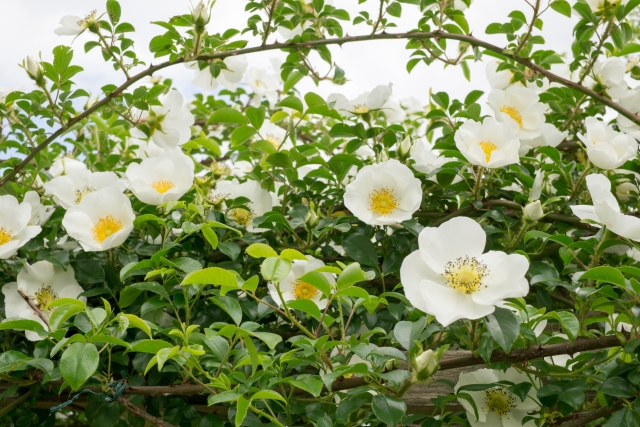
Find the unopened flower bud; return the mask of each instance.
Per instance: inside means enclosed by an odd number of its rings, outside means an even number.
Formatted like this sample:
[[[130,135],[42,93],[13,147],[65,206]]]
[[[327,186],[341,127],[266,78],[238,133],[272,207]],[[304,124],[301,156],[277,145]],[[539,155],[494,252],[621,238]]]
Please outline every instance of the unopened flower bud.
[[[210,20],[209,11],[205,3],[201,0],[196,7],[192,10],[192,16],[193,22],[198,32],[204,32],[204,26],[209,23]]]
[[[544,216],[544,214],[540,200],[535,201],[525,206],[523,211],[524,217],[528,219],[533,221],[537,221]]]
[[[31,78],[38,84],[41,82],[44,76],[44,71],[40,63],[29,56],[23,61],[23,67],[27,72],[30,78]]]
[[[425,351],[414,359],[414,364],[416,375],[416,379],[419,381],[425,381],[429,379],[437,370],[439,365],[439,359],[437,355],[433,352],[434,351],[430,349]]]
[[[389,158],[385,150],[380,153],[380,162],[384,162],[388,160],[389,160]]]
[[[624,182],[616,186],[616,194],[617,198],[623,201],[628,201],[633,193],[638,193],[638,189],[636,185],[631,182]]]
[[[309,210],[307,214],[305,219],[305,223],[311,227],[313,227],[317,224],[318,220],[318,216],[314,210]]]
[[[412,147],[412,143],[411,138],[407,136],[400,144],[399,149],[400,154],[403,156],[407,155],[410,151]]]

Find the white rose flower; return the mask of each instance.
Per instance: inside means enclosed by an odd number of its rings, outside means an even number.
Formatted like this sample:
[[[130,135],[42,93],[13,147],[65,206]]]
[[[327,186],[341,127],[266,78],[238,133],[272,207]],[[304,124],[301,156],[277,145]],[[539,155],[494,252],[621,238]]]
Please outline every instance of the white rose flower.
[[[307,256],[308,261],[298,260],[293,260],[291,272],[279,283],[279,288],[283,298],[286,302],[299,299],[308,299],[315,303],[321,310],[325,308],[327,304],[327,300],[319,290],[309,283],[297,279],[312,271],[316,270],[325,266],[324,262],[311,256]],[[279,306],[283,305],[275,285],[268,282],[268,287],[271,297]],[[332,274],[328,273],[322,273],[333,287],[336,282]]]
[[[197,4],[197,5],[192,11],[192,16],[193,22],[197,25],[203,25],[207,24],[210,20],[209,10],[202,0]]]
[[[146,134],[135,128],[131,130],[132,137],[127,139],[126,146],[129,147],[138,146],[133,152],[135,157],[143,160],[149,158],[160,156],[169,152],[152,141],[147,141],[140,138],[146,138]]]
[[[455,10],[464,11],[468,9],[467,3],[465,1],[461,0],[454,0],[453,5],[453,7]],[[468,0],[469,4],[471,4],[473,0]]]
[[[88,28],[93,25],[96,20],[96,10],[87,15],[84,19],[78,16],[73,15],[69,15],[65,16],[61,19],[59,23],[61,26],[53,31],[59,36],[76,36],[84,32]]]
[[[191,62],[186,65],[189,68],[195,70],[193,83],[199,87],[206,90],[216,90],[221,83],[227,89],[231,91],[235,91],[243,77],[248,66],[247,60],[245,56],[230,56],[222,60],[227,69],[221,69],[219,74],[216,78],[211,74],[211,70],[208,64],[204,69],[200,69],[197,61]]]
[[[87,252],[107,250],[122,245],[133,229],[133,223],[135,216],[129,198],[123,194],[117,187],[110,186],[86,195],[79,204],[68,209],[62,221],[63,225],[70,237],[76,239]]]
[[[545,175],[543,171],[539,170],[537,170],[535,175],[534,180],[532,187],[531,194],[531,200],[538,200],[540,197],[542,193],[543,183],[544,185],[544,179]]]
[[[498,67],[501,63],[495,59],[490,59],[492,60],[488,61],[485,67],[485,74],[488,81],[492,89],[503,90],[510,86],[512,82],[513,76],[513,72],[507,69],[498,71]]]
[[[258,107],[265,97],[268,101],[270,106],[273,108],[278,100],[278,91],[280,88],[280,80],[278,75],[271,75],[267,74],[267,70],[263,68],[252,68],[247,71],[246,79],[253,92],[251,102],[254,107]]]
[[[334,93],[329,95],[327,101],[329,104],[335,102],[334,109],[336,110],[345,117],[350,117],[356,114],[364,114],[372,111],[381,109],[392,94],[392,85],[390,82],[387,86],[383,85],[379,85],[370,92],[366,92],[358,96],[357,98],[350,100],[341,94]]]
[[[54,265],[48,261],[39,261],[32,265],[26,264],[18,274],[16,282],[7,283],[1,288],[5,298],[5,312],[7,318],[15,317],[37,321],[46,329],[45,324],[18,292],[18,288],[28,296],[37,307],[47,316],[52,310],[46,306],[60,298],[67,298],[78,299],[86,303],[86,297],[78,297],[84,290],[75,279],[73,267],[68,266],[66,271],[62,268]],[[42,339],[36,332],[26,331],[26,337],[31,341],[38,341]]]
[[[484,390],[478,391],[464,390],[464,392],[470,394],[476,405],[479,416],[476,420],[474,408],[466,399],[457,399],[467,412],[467,418],[473,427],[533,427],[537,424],[532,419],[523,425],[522,420],[531,414],[528,413],[539,410],[540,406],[534,399],[536,387],[532,387],[530,392],[523,401],[509,390],[507,386],[498,386]],[[463,386],[473,384],[490,384],[502,381],[507,381],[518,384],[531,381],[526,373],[519,373],[515,368],[510,368],[505,372],[489,369],[482,369],[472,372],[460,374],[459,380],[454,389],[456,393]],[[539,380],[535,380],[538,387],[542,385]]]
[[[140,120],[146,121],[151,133],[150,139],[156,144],[166,150],[170,151],[188,141],[191,136],[191,126],[195,123],[195,118],[189,109],[189,105],[184,103],[183,97],[177,90],[173,90],[159,99],[163,106],[153,106],[150,111],[142,111],[140,114]]]
[[[626,64],[622,58],[616,57],[611,57],[604,60],[600,59],[594,64],[593,71],[596,81],[606,88],[606,92],[613,98],[618,98],[622,97],[626,94],[628,87],[627,83],[625,82]]]
[[[145,203],[156,206],[169,201],[179,200],[193,185],[194,173],[194,162],[178,149],[173,152],[156,157],[144,159],[140,164],[130,163],[125,174],[130,181],[130,189],[138,199]]]
[[[607,177],[601,174],[591,174],[586,177],[587,186],[591,195],[593,206],[587,205],[576,205],[571,207],[574,214],[584,221],[586,219],[594,221],[607,227],[607,229],[620,236],[636,241],[640,241],[640,218],[623,214],[615,197],[611,191],[611,183]]]
[[[427,142],[423,140],[417,140],[411,150],[411,155],[410,157],[414,162],[412,166],[414,169],[427,175],[432,175],[435,170],[444,166],[444,164],[451,162],[459,161],[459,159],[450,157],[440,157],[438,153],[434,152],[429,146]],[[461,181],[462,179],[458,174],[451,183],[454,184]],[[428,178],[433,181],[437,181],[435,177]]]
[[[414,97],[410,97],[401,100],[400,103],[402,107],[406,110],[407,114],[419,113],[424,111],[422,103],[418,99]]]
[[[115,187],[121,192],[125,191],[126,187],[125,183],[113,172],[91,172],[87,170],[79,169],[57,177],[43,184],[46,193],[53,196],[54,201],[66,209],[79,204],[86,195],[104,188],[111,187]]]
[[[493,90],[488,96],[488,101],[496,116],[497,120],[510,124],[516,129],[518,137],[524,139],[533,139],[540,135],[542,131],[541,129],[546,120],[544,115],[545,105],[539,102],[539,96],[534,90],[523,87],[511,86],[504,90]]]
[[[486,117],[483,123],[476,122],[472,120],[465,122],[455,133],[454,138],[457,147],[464,156],[471,164],[491,168],[496,168],[515,163],[519,163],[519,156],[520,142],[514,132],[514,128],[505,123],[501,123],[490,117]]]
[[[263,215],[271,210],[273,206],[273,200],[271,194],[266,190],[261,187],[259,182],[250,180],[240,184],[236,178],[231,181],[221,181],[216,184],[216,189],[212,191],[211,198],[215,201],[226,199],[235,199],[241,197],[249,199],[249,202],[245,205],[251,210],[249,211],[239,207],[228,210],[227,214],[234,222],[244,227],[249,231],[259,232],[264,229],[253,229],[253,219]]]
[[[593,12],[598,12],[603,10],[605,6],[605,0],[586,0],[587,3],[591,8]],[[627,4],[629,0],[607,0],[609,5],[615,5],[620,4],[625,5]]]
[[[251,162],[243,160],[233,162],[233,163],[230,169],[231,170],[230,174],[236,177],[241,178],[252,171],[254,169],[254,165]]]
[[[264,140],[272,144],[275,149],[279,151],[282,150],[287,150],[293,148],[292,142],[288,139],[285,142],[285,138],[287,134],[287,131],[279,126],[268,121],[265,121],[262,126],[259,130],[259,136]]]
[[[632,90],[628,90],[625,95],[621,97],[619,103],[624,107],[636,115],[640,115],[640,87]],[[636,140],[640,141],[640,126],[618,113],[617,123],[621,131],[629,135],[633,136]]]
[[[34,191],[29,191],[24,195],[23,203],[27,203],[31,205],[31,217],[29,221],[28,225],[33,226],[40,226],[44,224],[51,216],[55,210],[55,206],[46,206],[41,203],[39,194]]]
[[[478,223],[468,217],[457,217],[446,222],[436,228],[426,227],[419,235],[419,249],[404,259],[400,272],[406,296],[414,307],[433,315],[444,327],[459,319],[478,319],[494,312],[496,304],[507,298],[525,297],[529,292],[529,284],[525,277],[529,264],[527,258],[518,254],[508,254],[497,251],[483,252],[486,242],[486,234]]]
[[[636,195],[640,192],[636,184],[630,181],[626,181],[616,185],[616,195],[619,200],[626,201],[630,200],[632,195]]]
[[[594,117],[585,118],[586,134],[578,134],[579,139],[585,144],[589,160],[596,166],[602,169],[611,170],[619,167],[627,161],[637,155],[638,147],[638,142],[632,137],[623,133],[615,131],[611,125],[608,126]]]
[[[64,175],[77,170],[87,170],[86,164],[78,160],[66,157],[63,157],[58,159],[53,163],[48,172],[54,178],[59,176]]]
[[[407,118],[407,114],[399,102],[392,98],[389,98],[386,102],[381,109],[389,123],[401,123]]]
[[[560,131],[552,124],[548,123],[544,123],[541,128],[541,134],[537,137],[527,140],[521,140],[521,146],[519,152],[520,155],[526,155],[531,149],[546,146],[556,147],[568,137],[569,131]]]
[[[388,161],[366,166],[359,170],[354,180],[345,187],[344,203],[347,209],[353,213],[360,220],[371,225],[392,225],[411,219],[413,213],[419,209],[422,199],[422,189],[420,180],[416,178],[408,167],[394,159]]]
[[[20,203],[14,196],[8,195],[4,195],[0,197],[0,259],[7,259],[17,253],[18,249],[24,245],[31,239],[39,234],[42,229],[39,225],[29,225],[32,214],[32,205],[27,201]]]

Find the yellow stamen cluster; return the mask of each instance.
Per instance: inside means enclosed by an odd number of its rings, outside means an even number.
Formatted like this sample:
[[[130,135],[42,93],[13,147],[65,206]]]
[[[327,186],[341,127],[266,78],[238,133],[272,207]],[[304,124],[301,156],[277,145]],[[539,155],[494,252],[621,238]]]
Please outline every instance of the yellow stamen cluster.
[[[163,194],[167,192],[169,190],[175,187],[175,185],[172,181],[168,180],[160,180],[154,182],[150,184],[151,187],[155,189],[158,193]]]
[[[485,154],[486,162],[489,163],[490,161],[492,152],[499,148],[493,143],[489,141],[482,141],[478,143],[478,144]]]
[[[0,245],[2,245],[6,244],[10,242],[12,237],[12,232],[3,227],[0,227]]]
[[[266,141],[267,141],[272,144],[275,149],[277,150],[280,148],[281,142],[277,137],[271,134],[267,134],[266,137]]]
[[[51,311],[45,307],[53,302],[58,299],[58,296],[52,288],[52,287],[47,285],[43,285],[41,289],[35,294],[36,304],[38,308],[44,311]]]
[[[386,187],[381,189],[372,191],[369,196],[369,210],[379,215],[385,216],[391,214],[399,206],[399,199],[395,195],[393,191]]]
[[[500,387],[494,387],[496,388],[489,389],[485,391],[485,401],[488,409],[501,417],[507,415],[512,409],[516,407],[516,398],[511,392],[504,388]]]
[[[522,117],[519,111],[513,107],[509,106],[503,106],[500,111],[503,113],[505,113],[510,116],[513,120],[517,122],[520,127],[524,126],[523,125]]]
[[[235,222],[242,226],[246,227],[251,224],[253,217],[253,213],[242,208],[234,208],[228,212],[228,216],[232,218]]]
[[[482,286],[482,281],[488,274],[486,265],[480,262],[476,258],[468,257],[460,258],[453,262],[447,262],[445,266],[445,273],[443,274],[447,280],[447,285],[468,295],[478,291]]]
[[[318,290],[310,284],[306,282],[298,280],[294,282],[293,288],[293,292],[296,299],[311,299],[318,294]]]
[[[76,196],[75,200],[75,204],[79,204],[86,195],[96,191],[95,187],[89,186],[84,186],[86,187],[79,188],[75,190],[75,196]]]
[[[101,243],[110,236],[122,229],[122,222],[116,219],[111,215],[107,216],[99,219],[94,225],[92,231],[93,231],[94,239],[100,243]]]
[[[358,114],[364,114],[369,112],[370,111],[366,104],[357,104],[359,105],[354,105],[354,112]]]

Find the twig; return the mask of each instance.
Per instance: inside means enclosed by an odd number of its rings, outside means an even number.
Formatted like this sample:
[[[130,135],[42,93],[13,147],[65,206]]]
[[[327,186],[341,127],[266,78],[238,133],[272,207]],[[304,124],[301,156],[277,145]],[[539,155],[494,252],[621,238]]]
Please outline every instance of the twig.
[[[44,313],[33,301],[25,292],[18,288],[17,291],[18,293],[25,301],[34,311],[46,325],[48,328],[49,326],[49,320],[47,314]]]
[[[21,405],[32,396],[32,392],[28,390],[28,392],[18,398],[0,409],[0,418],[12,411],[14,409]]]
[[[623,407],[623,401],[616,401],[611,407],[605,406],[591,411],[574,414],[564,419],[565,421],[558,424],[558,427],[580,427],[597,420],[619,410]]]
[[[159,419],[153,416],[142,409],[138,407],[133,404],[127,399],[122,397],[118,398],[118,402],[125,406],[130,412],[160,427],[177,427],[174,425]]]

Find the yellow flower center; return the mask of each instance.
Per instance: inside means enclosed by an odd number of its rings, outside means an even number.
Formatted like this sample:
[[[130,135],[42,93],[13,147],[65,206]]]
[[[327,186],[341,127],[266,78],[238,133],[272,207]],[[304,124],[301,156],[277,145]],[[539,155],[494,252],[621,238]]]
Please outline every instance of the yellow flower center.
[[[496,387],[485,391],[485,400],[488,410],[500,416],[503,416],[509,413],[512,409],[516,407],[516,399],[511,392],[501,387]]]
[[[266,137],[266,141],[267,141],[272,144],[275,149],[277,150],[280,148],[281,142],[277,137],[271,134],[268,134]]]
[[[168,180],[159,180],[161,181],[156,181],[150,184],[151,187],[155,189],[158,193],[163,194],[167,192],[169,190],[175,187],[174,183],[172,181]]]
[[[369,112],[370,111],[366,104],[357,104],[359,105],[354,105],[354,112],[358,114],[364,114]]]
[[[86,195],[96,191],[95,187],[89,186],[84,186],[86,187],[79,188],[75,190],[75,194],[76,196],[75,200],[75,204],[79,204]]]
[[[318,290],[310,284],[306,282],[297,280],[294,284],[293,292],[296,299],[311,299],[318,294]]]
[[[228,212],[229,217],[231,217],[234,221],[242,226],[246,227],[251,224],[253,217],[253,213],[242,208],[234,208]]]
[[[255,86],[258,87],[263,86],[263,84],[260,80],[256,80],[254,83]]]
[[[517,122],[520,127],[522,127],[523,126],[522,117],[518,110],[513,107],[509,106],[503,106],[500,111],[503,113],[505,113],[510,116],[513,120]]]
[[[369,196],[369,210],[379,215],[385,216],[390,214],[399,206],[399,201],[392,190],[385,187],[379,190],[374,190]]]
[[[487,141],[482,141],[478,143],[478,144],[485,154],[486,161],[487,163],[490,161],[492,152],[499,148],[494,143]]]
[[[43,285],[41,289],[35,294],[36,304],[38,308],[47,312],[51,311],[46,307],[53,302],[58,299],[58,296],[51,287],[47,285]]]
[[[12,236],[12,232],[11,231],[4,228],[5,227],[0,227],[0,246],[5,244],[11,241]]]
[[[480,262],[475,258],[466,256],[465,258],[459,258],[454,262],[448,262],[445,266],[445,273],[443,274],[447,280],[447,284],[452,288],[462,292],[468,295],[478,291],[482,286],[482,281],[488,274],[486,265]]]
[[[122,229],[122,222],[116,219],[111,215],[107,216],[99,219],[95,224],[92,231],[93,231],[94,239],[100,243],[102,243],[105,239]]]

